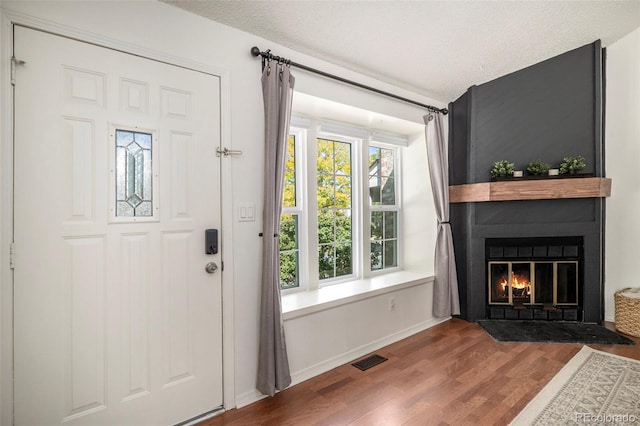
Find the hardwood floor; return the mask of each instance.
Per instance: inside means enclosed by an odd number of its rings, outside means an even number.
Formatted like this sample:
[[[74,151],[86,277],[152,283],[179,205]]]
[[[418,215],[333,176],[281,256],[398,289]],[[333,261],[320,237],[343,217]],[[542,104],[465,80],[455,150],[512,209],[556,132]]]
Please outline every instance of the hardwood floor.
[[[472,425],[507,425],[547,383],[581,348],[580,344],[506,343],[496,342],[476,324],[454,319],[376,351],[389,360],[364,372],[347,364],[285,390],[274,397],[265,399],[243,408],[229,411],[204,422],[200,426],[235,425]],[[589,345],[596,349],[640,360],[640,339],[635,338],[636,346],[608,345]]]

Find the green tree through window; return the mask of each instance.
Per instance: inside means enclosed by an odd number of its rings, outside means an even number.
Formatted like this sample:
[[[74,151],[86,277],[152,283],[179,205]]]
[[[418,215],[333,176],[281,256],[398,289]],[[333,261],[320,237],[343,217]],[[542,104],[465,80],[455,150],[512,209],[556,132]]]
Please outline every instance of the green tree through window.
[[[296,143],[295,136],[290,135],[288,139],[285,168],[285,176],[283,200],[283,213],[281,217],[279,236],[280,264],[280,281],[282,289],[294,288],[299,286],[299,247],[298,214],[290,211],[297,206],[296,191]]]
[[[372,135],[367,137],[365,132],[356,132],[349,128],[322,128],[323,124],[309,121],[299,126],[292,126],[286,149],[283,204],[279,234],[280,282],[282,290],[298,288],[316,289],[320,286],[357,279],[397,269],[401,266],[399,236],[401,225],[399,182],[400,150],[389,142],[377,142]]]
[[[318,216],[318,247],[319,279],[324,279],[338,277],[351,274],[353,270],[352,253],[352,176],[351,143],[322,139],[317,139],[317,194]]]

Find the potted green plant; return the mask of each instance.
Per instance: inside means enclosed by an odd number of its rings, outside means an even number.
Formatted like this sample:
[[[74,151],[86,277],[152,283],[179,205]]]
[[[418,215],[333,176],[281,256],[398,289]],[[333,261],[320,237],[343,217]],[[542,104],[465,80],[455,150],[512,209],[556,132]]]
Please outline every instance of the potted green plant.
[[[568,156],[564,157],[559,169],[559,174],[574,174],[584,170],[586,166],[584,157],[580,156]]]
[[[548,174],[548,171],[550,167],[549,165],[538,159],[539,160],[532,161],[529,163],[526,169],[529,174],[537,176],[544,175]]]
[[[515,167],[515,164],[510,162],[506,160],[502,160],[500,161],[496,161],[490,171],[491,178],[505,177],[509,176],[513,176]]]

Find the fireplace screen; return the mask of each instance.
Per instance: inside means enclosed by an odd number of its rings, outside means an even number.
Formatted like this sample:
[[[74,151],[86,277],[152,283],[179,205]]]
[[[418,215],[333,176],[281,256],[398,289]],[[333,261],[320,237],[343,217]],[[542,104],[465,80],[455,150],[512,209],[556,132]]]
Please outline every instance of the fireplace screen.
[[[489,280],[489,303],[496,305],[522,305],[526,304],[559,305],[578,305],[578,261],[519,262],[493,261],[488,264]]]

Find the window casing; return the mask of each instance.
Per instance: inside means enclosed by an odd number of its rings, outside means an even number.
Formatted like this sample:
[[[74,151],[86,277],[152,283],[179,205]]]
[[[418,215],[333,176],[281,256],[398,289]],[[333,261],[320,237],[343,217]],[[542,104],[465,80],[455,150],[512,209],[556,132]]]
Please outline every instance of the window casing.
[[[280,232],[281,286],[283,290],[303,289],[312,290],[322,286],[354,280],[401,269],[401,236],[400,147],[376,142],[367,130],[354,128],[332,124],[327,126],[314,120],[303,127],[292,127],[290,133],[282,219]],[[379,164],[371,166],[370,157],[372,153],[380,158]],[[378,184],[378,197],[372,196],[374,182]]]

